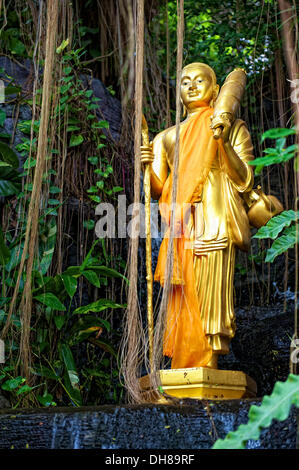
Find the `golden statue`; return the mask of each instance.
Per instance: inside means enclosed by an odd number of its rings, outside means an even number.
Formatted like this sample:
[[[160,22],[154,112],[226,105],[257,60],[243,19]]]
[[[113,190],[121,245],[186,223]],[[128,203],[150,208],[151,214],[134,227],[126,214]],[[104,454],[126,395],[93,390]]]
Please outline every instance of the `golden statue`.
[[[248,162],[254,158],[251,138],[245,122],[236,118],[246,81],[246,73],[241,69],[236,69],[227,78],[220,93],[215,74],[212,68],[202,63],[193,63],[183,68],[181,82],[181,99],[186,119],[181,122],[176,206],[175,211],[175,234],[173,249],[173,270],[171,278],[171,286],[163,344],[163,354],[172,358],[172,370],[189,372],[188,386],[193,389],[186,394],[177,392],[175,396],[194,396],[198,398],[208,397],[233,398],[254,395],[255,384],[250,378],[241,372],[217,370],[218,355],[229,353],[229,345],[236,329],[233,299],[233,284],[236,248],[247,251],[250,245],[250,222],[246,210],[259,198],[253,190],[253,171]],[[170,223],[171,193],[176,130],[175,125],[158,134],[152,143],[141,147],[141,162],[148,167],[152,197],[159,200],[161,214],[166,223]],[[161,245],[154,279],[163,285],[167,254],[168,239],[167,232]],[[209,378],[208,393],[194,392],[196,370],[201,374],[201,386]],[[226,383],[229,393],[211,391],[221,381]],[[268,206],[270,217],[282,210],[274,207],[265,195],[265,202]],[[234,394],[238,380],[243,386],[241,395]],[[178,371],[176,385],[183,384]],[[164,371],[164,385],[166,377],[172,371]],[[171,378],[171,389],[175,388]]]

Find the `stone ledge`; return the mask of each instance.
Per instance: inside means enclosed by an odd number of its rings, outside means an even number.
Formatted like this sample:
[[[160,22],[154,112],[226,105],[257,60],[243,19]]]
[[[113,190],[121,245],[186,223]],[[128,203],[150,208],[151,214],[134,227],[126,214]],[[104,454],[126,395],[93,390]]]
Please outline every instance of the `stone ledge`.
[[[110,406],[75,408],[0,410],[0,449],[22,449],[26,448],[41,449],[210,449],[217,437],[223,438],[229,431],[234,430],[242,423],[246,423],[249,409],[252,404],[260,405],[260,400],[256,399],[232,400],[222,401],[192,400],[180,400],[179,405],[140,405]],[[263,430],[258,441],[249,441],[248,448],[271,449],[296,449],[296,433],[297,429],[296,410],[293,408],[291,415],[286,421],[273,423],[269,429]]]

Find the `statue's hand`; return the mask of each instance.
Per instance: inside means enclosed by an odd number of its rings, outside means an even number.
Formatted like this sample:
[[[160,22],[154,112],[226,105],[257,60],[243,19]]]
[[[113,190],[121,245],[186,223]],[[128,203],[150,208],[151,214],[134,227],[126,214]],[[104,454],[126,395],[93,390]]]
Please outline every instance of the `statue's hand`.
[[[150,146],[142,146],[140,147],[141,151],[141,164],[145,165],[148,164],[152,163],[154,159],[152,142],[148,145]]]
[[[228,142],[232,123],[232,117],[230,113],[222,113],[221,115],[214,117],[216,118],[211,118],[211,127],[214,133],[214,137],[217,139],[221,137],[224,143]]]

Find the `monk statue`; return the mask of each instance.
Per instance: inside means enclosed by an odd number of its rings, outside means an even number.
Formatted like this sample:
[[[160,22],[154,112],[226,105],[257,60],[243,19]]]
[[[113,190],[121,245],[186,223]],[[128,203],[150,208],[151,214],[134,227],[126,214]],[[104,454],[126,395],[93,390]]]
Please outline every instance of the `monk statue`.
[[[219,91],[215,73],[211,67],[202,63],[193,63],[183,68],[181,82],[181,97],[185,118],[180,125],[179,155],[176,204],[175,209],[175,233],[173,243],[173,270],[171,276],[171,285],[163,343],[163,355],[170,357],[172,369],[203,367],[217,369],[218,354],[227,354],[236,329],[233,299],[233,285],[236,247],[247,252],[250,245],[250,227],[244,201],[244,194],[251,191],[253,184],[253,170],[248,163],[253,157],[253,148],[250,135],[245,122],[235,117],[232,113],[223,111],[216,116],[214,107]],[[171,196],[176,130],[175,125],[159,133],[150,145],[141,147],[141,163],[151,165],[151,196],[159,201],[161,214],[166,224],[170,223]],[[164,285],[168,242],[169,238],[166,231],[159,253],[154,279]],[[217,130],[219,139],[215,138]]]

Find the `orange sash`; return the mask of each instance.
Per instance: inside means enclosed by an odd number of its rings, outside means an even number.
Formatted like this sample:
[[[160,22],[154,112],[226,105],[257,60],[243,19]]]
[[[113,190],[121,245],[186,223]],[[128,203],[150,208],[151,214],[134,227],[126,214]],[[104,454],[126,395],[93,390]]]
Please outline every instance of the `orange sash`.
[[[181,125],[177,196],[175,212],[175,237],[173,241],[173,268],[167,314],[166,326],[163,343],[163,354],[172,358],[172,368],[204,367],[211,358],[212,350],[205,335],[201,320],[193,264],[193,253],[190,236],[184,222],[188,213],[188,205],[198,201],[218,148],[220,141],[216,141],[210,128],[210,117],[213,113],[213,108],[205,107],[190,117],[186,123]],[[161,215],[169,227],[170,223],[171,194],[173,173],[172,168],[164,185],[159,204]],[[164,285],[169,233],[168,227],[161,245],[154,279]]]

